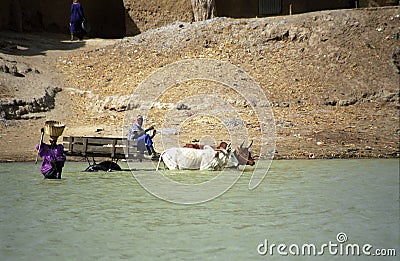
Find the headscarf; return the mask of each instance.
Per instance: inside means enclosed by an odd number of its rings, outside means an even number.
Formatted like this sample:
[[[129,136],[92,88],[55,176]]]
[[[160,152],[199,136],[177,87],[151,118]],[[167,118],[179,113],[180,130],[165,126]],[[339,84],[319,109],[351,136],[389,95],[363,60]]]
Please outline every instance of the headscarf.
[[[143,123],[143,117],[144,116],[138,115],[135,120],[135,124],[141,127]],[[140,124],[139,122],[140,120]]]

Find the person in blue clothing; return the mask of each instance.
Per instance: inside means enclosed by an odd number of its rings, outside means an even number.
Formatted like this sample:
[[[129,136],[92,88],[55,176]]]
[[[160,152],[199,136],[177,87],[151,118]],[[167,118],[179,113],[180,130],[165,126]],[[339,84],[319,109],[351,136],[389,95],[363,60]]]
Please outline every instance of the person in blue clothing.
[[[136,118],[135,122],[131,128],[129,129],[128,136],[128,140],[133,140],[138,142],[137,147],[138,145],[138,150],[143,151],[146,149],[152,159],[155,159],[159,157],[159,153],[158,153],[154,150],[152,138],[155,136],[156,132],[154,126],[152,126],[146,129],[143,129],[143,118],[140,114]],[[152,135],[147,134],[148,131],[153,131]]]
[[[82,27],[82,23],[85,21],[85,17],[81,3],[77,0],[73,0],[73,2],[71,6],[70,19],[70,25],[71,41],[73,41],[75,36],[80,40],[84,39],[83,38],[84,33],[85,33]]]

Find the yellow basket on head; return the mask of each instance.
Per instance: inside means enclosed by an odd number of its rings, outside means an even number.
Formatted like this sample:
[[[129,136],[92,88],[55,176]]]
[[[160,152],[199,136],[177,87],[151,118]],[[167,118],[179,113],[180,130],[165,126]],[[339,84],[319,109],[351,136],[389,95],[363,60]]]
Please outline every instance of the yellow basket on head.
[[[53,137],[57,137],[61,136],[65,128],[65,125],[58,121],[49,120],[51,121],[45,121],[45,133],[50,136]]]

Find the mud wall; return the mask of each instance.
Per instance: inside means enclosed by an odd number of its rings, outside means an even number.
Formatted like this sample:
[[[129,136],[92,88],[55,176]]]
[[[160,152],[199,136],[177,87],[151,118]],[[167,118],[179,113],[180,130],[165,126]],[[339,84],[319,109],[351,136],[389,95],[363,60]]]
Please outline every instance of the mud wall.
[[[128,35],[135,35],[146,30],[166,25],[176,20],[190,22],[193,18],[190,0],[177,0],[173,1],[165,0],[149,0],[145,1],[125,0],[112,0],[114,1],[100,0],[93,1],[87,0],[81,0],[85,14],[91,26],[91,31],[88,36],[96,37],[111,38],[122,37]],[[62,0],[0,0],[0,30],[11,30],[20,32],[27,31],[45,31],[63,33],[69,33],[69,14],[72,1]]]
[[[296,1],[290,0],[280,0],[281,7],[281,11],[279,14],[285,15],[290,13],[290,4],[292,9],[292,13],[301,13],[319,10],[333,9],[346,8],[351,8],[355,6],[354,1],[352,0],[342,0],[330,1],[310,0]],[[217,14],[219,16],[225,16],[239,18],[249,18],[253,17],[260,16],[259,5],[259,0],[216,0]]]
[[[94,37],[113,38],[136,35],[146,30],[163,26],[175,21],[189,22],[193,20],[191,0],[115,0],[111,1],[101,0],[81,0],[87,18],[91,25],[92,29],[88,36]],[[69,33],[69,13],[72,0],[0,0],[0,30],[31,31],[44,31],[64,33]],[[351,8],[356,7],[356,2],[359,7],[367,7],[391,5],[398,5],[400,0],[339,0],[331,1],[309,0],[296,1],[292,0],[281,0],[281,15],[289,14],[291,5],[292,14],[321,10]],[[259,0],[216,0],[217,16],[224,16],[238,18],[255,17],[259,16]]]
[[[338,0],[332,1],[310,0],[295,1],[293,0],[280,0],[281,8],[281,13],[272,15],[285,15],[289,14],[291,9],[292,14],[322,10],[343,9],[352,8],[356,7],[356,1],[358,7],[370,7],[377,6],[398,5],[400,1],[396,0]],[[216,0],[217,16],[224,16],[238,18],[250,18],[260,16],[259,5],[259,0]]]
[[[125,8],[122,0],[113,0],[112,2],[108,0],[98,0],[94,1],[81,1],[84,6],[85,14],[89,21],[92,29],[91,33],[96,36],[106,38],[116,38],[125,36],[126,31],[125,20]]]
[[[132,28],[132,26],[127,25],[127,35],[132,35],[151,29],[161,27],[176,21],[189,22],[193,21],[193,14],[190,0],[140,0],[138,1],[134,0],[124,0],[125,9],[131,21],[136,27]]]
[[[0,30],[28,31],[44,31],[62,33],[69,33],[69,18],[71,1],[59,0],[2,0],[0,3]],[[124,36],[126,31],[125,22],[125,10],[123,0],[113,0],[112,2],[104,0],[88,1],[90,0],[81,0],[86,17],[90,23],[92,29],[89,34],[89,36],[109,38]]]
[[[350,8],[354,8],[355,6],[355,1],[353,0],[344,0],[328,1],[312,0],[302,1],[282,0],[282,10],[283,14],[289,14],[290,12],[290,5],[292,9],[292,14],[316,11],[321,10],[344,9]]]
[[[313,11],[324,10],[343,9],[359,7],[361,8],[366,7],[374,7],[394,5],[398,5],[398,0],[346,0],[326,1],[310,0],[300,1],[286,0],[282,0],[283,10],[283,14],[289,14],[290,10],[289,6],[292,5],[292,13],[301,13]]]
[[[242,18],[249,18],[258,16],[258,0],[246,0],[248,1],[240,0],[215,0],[217,12],[217,16],[227,17]]]
[[[371,7],[388,6],[399,5],[400,3],[400,1],[398,0],[357,0],[359,7]]]

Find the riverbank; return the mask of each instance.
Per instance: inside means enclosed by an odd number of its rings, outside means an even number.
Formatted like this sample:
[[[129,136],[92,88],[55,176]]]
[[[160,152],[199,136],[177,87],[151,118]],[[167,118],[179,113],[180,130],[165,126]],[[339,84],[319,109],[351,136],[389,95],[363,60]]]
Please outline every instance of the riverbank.
[[[267,98],[263,106],[272,111],[276,138],[275,159],[324,158],[399,158],[399,74],[400,54],[398,34],[399,7],[384,8],[328,11],[289,16],[252,19],[236,19],[220,18],[198,23],[184,23],[176,22],[168,26],[144,32],[136,37],[110,40],[98,39],[70,42],[67,35],[37,34],[20,34],[1,32],[0,56],[2,64],[0,87],[3,114],[0,121],[0,161],[32,161],[36,157],[34,148],[40,137],[40,130],[46,119],[62,120],[67,126],[64,135],[111,136],[121,136],[125,127],[124,120],[132,111],[127,105],[139,84],[155,71],[177,61],[202,58],[212,58],[235,65],[251,76],[257,82]],[[242,97],[249,91],[243,88],[238,94],[208,82],[193,81],[177,84],[156,100],[157,107],[150,110],[146,124],[153,125],[162,133],[165,116],[189,97],[214,94],[232,106],[242,116],[242,121],[233,121],[249,130],[249,140],[254,140],[252,151],[257,157],[261,147],[259,122],[251,108]],[[215,141],[230,140],[229,134],[217,119],[194,117],[189,110],[181,110],[187,119],[177,132],[181,144],[212,135]],[[155,139],[156,149],[162,150],[162,135],[157,135]]]

